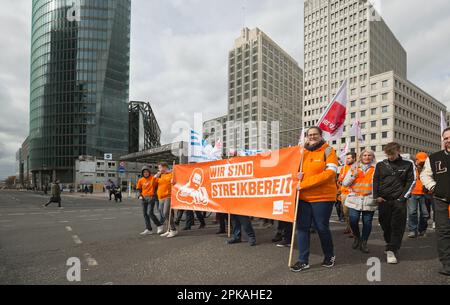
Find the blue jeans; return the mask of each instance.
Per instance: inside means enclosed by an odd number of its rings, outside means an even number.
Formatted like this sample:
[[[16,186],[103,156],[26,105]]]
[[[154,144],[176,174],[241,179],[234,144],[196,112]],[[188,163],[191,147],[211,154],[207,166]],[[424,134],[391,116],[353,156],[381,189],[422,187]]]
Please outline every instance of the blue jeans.
[[[372,223],[375,212],[365,211],[360,211],[350,208],[349,209],[349,220],[353,235],[363,240],[364,241],[368,241],[370,235],[372,230]],[[359,225],[359,224],[361,216],[362,213],[363,228],[362,233],[362,236],[360,232]]]
[[[145,197],[143,201],[142,200],[143,213],[146,226],[146,230],[152,231],[151,221],[153,221],[156,226],[160,227],[162,224],[155,215],[154,213],[154,209],[157,201],[155,197]]]
[[[410,232],[415,233],[419,233],[426,232],[428,225],[428,221],[430,217],[427,207],[426,200],[426,195],[412,195],[408,202],[408,228]]]
[[[242,226],[244,231],[245,231],[249,238],[249,242],[256,242],[256,238],[254,230],[251,223],[250,217],[247,216],[233,215],[232,214],[231,219],[233,227],[232,234],[232,240],[236,240],[240,242],[242,233]]]
[[[298,207],[297,227],[299,251],[299,261],[302,263],[309,263],[310,248],[310,229],[314,221],[320,239],[323,252],[326,259],[334,258],[334,249],[331,232],[329,226],[329,222],[332,212],[334,206],[334,202],[328,202],[312,203],[300,201]]]

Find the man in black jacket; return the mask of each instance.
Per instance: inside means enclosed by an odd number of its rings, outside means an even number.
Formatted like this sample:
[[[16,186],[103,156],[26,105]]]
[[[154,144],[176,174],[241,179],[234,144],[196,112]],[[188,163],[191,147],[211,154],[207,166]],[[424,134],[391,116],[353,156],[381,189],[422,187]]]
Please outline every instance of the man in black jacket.
[[[404,160],[400,155],[400,145],[396,143],[388,143],[385,148],[384,151],[388,158],[382,162],[378,163],[375,170],[373,181],[373,195],[379,205],[379,221],[384,233],[384,238],[387,244],[386,247],[387,263],[391,264],[397,264],[397,255],[401,245],[405,231],[407,218],[407,200],[410,196],[416,180],[414,165],[411,161]]]
[[[421,174],[421,179],[425,187],[434,194],[435,207],[436,227],[438,254],[443,267],[439,272],[444,275],[450,276],[450,127],[444,130],[442,137],[445,146],[444,150],[434,154],[429,157]]]

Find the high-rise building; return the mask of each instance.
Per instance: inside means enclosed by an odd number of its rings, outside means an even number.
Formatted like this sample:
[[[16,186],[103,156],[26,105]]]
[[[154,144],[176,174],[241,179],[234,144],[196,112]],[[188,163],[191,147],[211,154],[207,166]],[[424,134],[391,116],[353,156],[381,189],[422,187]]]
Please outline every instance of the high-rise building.
[[[450,127],[450,112],[447,112],[446,115],[446,122],[448,127]]]
[[[296,61],[270,38],[258,28],[252,30],[244,28],[240,37],[236,40],[233,48],[229,53],[228,60],[229,66],[228,107],[226,135],[224,140],[226,148],[230,149],[234,148],[252,150],[260,149],[264,150],[297,145],[301,126],[303,82],[303,72]]]
[[[335,148],[343,147],[345,142],[349,140],[351,151],[356,149],[356,139],[348,134],[354,120],[359,117],[362,123],[362,132],[365,139],[360,147],[375,150],[378,159],[382,157],[383,146],[389,142],[395,141],[401,144],[403,153],[414,154],[419,151],[431,152],[440,149],[439,124],[440,111],[446,111],[446,106],[407,80],[407,53],[373,6],[366,0],[306,0],[304,4],[304,57],[305,61],[304,76],[304,98],[303,119],[307,127],[315,125],[344,80],[348,80],[348,115],[343,138],[333,142]]]
[[[73,182],[75,160],[81,155],[103,157],[104,153],[111,153],[117,157],[128,153],[128,119],[131,0],[104,1],[84,0],[76,1],[42,0],[32,0],[32,37],[31,60],[30,109],[30,166],[37,185],[42,184],[43,176],[59,179],[63,182]]]

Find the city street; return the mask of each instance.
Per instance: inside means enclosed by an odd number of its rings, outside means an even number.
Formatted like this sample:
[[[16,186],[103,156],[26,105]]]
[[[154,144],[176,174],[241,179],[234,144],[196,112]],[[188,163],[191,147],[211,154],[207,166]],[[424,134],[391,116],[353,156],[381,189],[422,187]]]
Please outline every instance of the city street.
[[[163,238],[156,235],[140,237],[139,233],[144,229],[140,206],[137,200],[126,200],[121,205],[101,197],[83,197],[79,194],[63,195],[63,209],[59,209],[54,204],[45,209],[40,206],[48,199],[41,194],[30,192],[0,191],[0,284],[53,284],[74,285],[66,279],[67,268],[66,263],[70,257],[80,258],[82,265],[81,284],[109,285],[132,284],[282,284],[369,284],[366,274],[369,268],[366,264],[369,257],[379,257],[381,261],[381,284],[450,284],[450,279],[436,273],[439,267],[435,246],[434,235],[432,231],[424,238],[413,240],[405,240],[400,256],[400,265],[389,265],[385,263],[383,242],[377,220],[369,243],[371,254],[365,255],[351,249],[352,240],[343,234],[344,226],[333,219],[332,228],[338,264],[331,270],[321,267],[322,256],[317,235],[312,238],[311,269],[301,274],[293,274],[287,267],[289,248],[276,248],[271,242],[276,228],[263,228],[255,222],[258,245],[250,248],[247,243],[226,245],[226,236],[216,236],[217,226],[212,223],[213,216],[207,219],[207,228],[203,230],[195,228],[172,239]]]

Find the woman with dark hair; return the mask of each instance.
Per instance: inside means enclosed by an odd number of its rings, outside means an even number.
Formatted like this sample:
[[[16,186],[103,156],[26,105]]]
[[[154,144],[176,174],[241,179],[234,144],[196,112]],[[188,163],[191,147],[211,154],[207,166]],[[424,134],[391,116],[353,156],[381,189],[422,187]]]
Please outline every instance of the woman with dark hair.
[[[310,268],[309,264],[310,246],[310,229],[314,223],[320,239],[322,248],[324,255],[323,267],[332,268],[335,263],[335,258],[334,249],[331,232],[329,226],[329,222],[337,195],[337,183],[336,179],[338,170],[338,159],[335,150],[324,141],[322,129],[316,127],[312,127],[307,132],[306,142],[304,147],[303,166],[302,172],[298,174],[300,195],[299,196],[297,225],[299,252],[299,260],[295,265],[291,267],[291,271],[296,272],[300,272]]]

